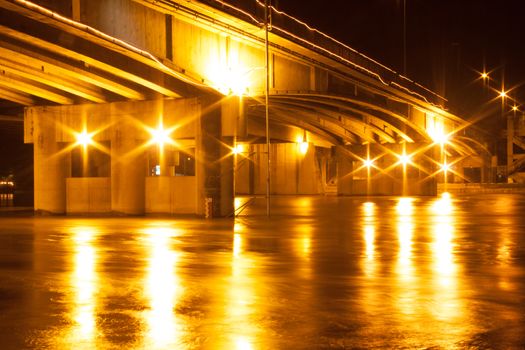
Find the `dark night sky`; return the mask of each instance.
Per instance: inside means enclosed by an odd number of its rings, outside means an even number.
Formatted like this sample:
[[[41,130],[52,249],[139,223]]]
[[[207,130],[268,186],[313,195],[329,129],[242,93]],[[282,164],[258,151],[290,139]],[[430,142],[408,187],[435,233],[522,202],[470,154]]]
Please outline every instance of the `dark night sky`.
[[[500,84],[504,66],[505,86],[515,86],[525,82],[525,49],[523,41],[525,8],[525,2],[520,0],[406,0],[407,38],[407,72],[409,77],[446,96],[459,113],[476,114],[472,109],[479,104],[479,94],[483,91],[481,82],[474,83],[485,63],[488,70],[493,70],[493,86]],[[399,72],[403,72],[403,0],[331,0],[321,1],[273,0],[277,7],[307,22]],[[517,99],[525,102],[525,94],[516,88]]]

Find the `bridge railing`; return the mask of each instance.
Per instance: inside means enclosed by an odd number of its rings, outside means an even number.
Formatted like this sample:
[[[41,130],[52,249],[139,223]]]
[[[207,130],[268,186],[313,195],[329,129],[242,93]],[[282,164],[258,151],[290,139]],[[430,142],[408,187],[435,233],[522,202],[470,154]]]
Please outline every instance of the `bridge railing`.
[[[343,64],[374,78],[383,83],[435,104],[443,105],[446,100],[441,96],[421,85],[403,76],[386,66],[343,43],[311,27],[306,23],[272,7],[270,24],[272,32],[335,60]],[[264,25],[264,9],[263,0],[218,0],[198,0],[220,10],[257,25]]]

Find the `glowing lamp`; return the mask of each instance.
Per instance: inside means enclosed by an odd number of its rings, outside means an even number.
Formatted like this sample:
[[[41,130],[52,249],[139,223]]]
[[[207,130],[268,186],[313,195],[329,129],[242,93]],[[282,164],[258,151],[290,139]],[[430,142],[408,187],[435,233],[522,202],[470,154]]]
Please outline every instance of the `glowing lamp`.
[[[76,136],[77,144],[80,145],[84,146],[84,147],[92,143],[92,135],[88,133],[85,130],[80,133],[77,133]]]
[[[448,135],[447,135],[443,133],[436,133],[433,137],[433,138],[436,143],[443,144],[447,143],[448,139]]]
[[[374,163],[374,161],[370,159],[367,159],[363,161],[365,167],[366,166],[368,168],[372,167]]]
[[[299,149],[301,154],[305,155],[307,153],[309,145],[308,142],[302,141],[304,142],[299,143]]]
[[[241,144],[239,144],[235,146],[232,151],[233,154],[239,154],[244,152],[244,146]]]
[[[518,109],[518,107],[514,105],[512,108],[513,111],[517,111]]]
[[[487,79],[488,78],[488,74],[485,72],[484,71],[481,75],[482,79]]]
[[[171,140],[169,134],[170,136],[170,131],[163,128],[162,124],[156,129],[151,131],[152,139],[152,141],[160,146],[161,146],[165,143],[169,143]]]
[[[508,95],[507,94],[503,89],[499,94],[499,97],[504,98]]]
[[[443,172],[447,172],[450,168],[450,165],[446,163],[445,163],[441,165],[441,169]]]
[[[403,165],[408,165],[406,164],[410,163],[410,159],[411,159],[409,155],[404,154],[402,155],[397,156],[399,157],[399,162]]]

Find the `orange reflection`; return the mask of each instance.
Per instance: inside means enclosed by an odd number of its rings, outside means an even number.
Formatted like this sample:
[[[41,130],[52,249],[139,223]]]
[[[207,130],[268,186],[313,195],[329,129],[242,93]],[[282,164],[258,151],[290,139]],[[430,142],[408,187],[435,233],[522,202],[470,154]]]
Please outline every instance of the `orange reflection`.
[[[228,296],[229,303],[226,309],[227,317],[230,321],[229,323],[235,326],[230,333],[229,345],[224,344],[222,348],[245,349],[252,349],[255,335],[256,329],[251,320],[252,315],[255,310],[253,306],[255,303],[255,282],[251,276],[250,270],[252,269],[253,263],[249,257],[244,253],[246,249],[244,245],[245,226],[240,222],[236,221],[234,228],[233,244],[232,251],[232,272],[228,289],[229,297]]]
[[[397,266],[397,272],[402,279],[409,282],[413,278],[412,251],[413,220],[412,216],[414,208],[413,207],[413,198],[404,197],[399,199],[396,209],[398,216],[397,230],[399,246]]]
[[[96,251],[92,243],[94,237],[97,233],[94,228],[86,227],[73,227],[72,232],[75,251],[74,256],[74,262],[72,278],[72,283],[74,299],[72,315],[75,322],[71,333],[72,341],[82,343],[88,343],[93,341],[96,335],[96,316],[95,312],[96,300],[95,295],[98,284],[98,277],[96,271],[96,264],[97,258]]]
[[[364,221],[363,225],[364,229],[365,254],[366,260],[363,262],[365,274],[370,277],[375,271],[375,263],[374,259],[375,251],[375,216],[376,208],[375,203],[371,202],[364,202],[362,208],[364,215]]]
[[[397,301],[396,305],[402,315],[411,319],[418,305],[413,301],[418,299],[417,290],[417,284],[414,280],[415,278],[412,258],[413,232],[414,228],[412,215],[414,210],[413,205],[413,198],[404,197],[399,199],[396,206],[397,218],[397,227],[398,249],[397,259],[395,269],[397,276]]]
[[[295,230],[297,233],[293,241],[293,249],[296,255],[301,259],[300,264],[298,270],[298,274],[303,278],[311,278],[311,260],[312,239],[312,235],[313,229],[311,223],[298,223],[295,228]]]
[[[508,227],[515,227],[514,223],[508,218],[503,218],[498,218],[499,235],[496,260],[501,269],[497,270],[502,272],[498,274],[498,287],[503,290],[508,291],[516,289],[516,285],[511,281],[513,280],[508,273],[508,269],[512,267],[512,261],[513,249],[516,243],[512,239],[509,233]]]
[[[148,337],[147,346],[150,348],[169,348],[175,346],[180,338],[181,334],[181,325],[174,312],[177,298],[181,295],[182,291],[179,279],[176,272],[176,267],[179,257],[170,247],[172,238],[178,234],[176,230],[168,226],[160,225],[151,227],[145,230],[149,244],[150,250],[148,262],[148,273],[146,283],[146,295],[149,300],[150,309],[146,317],[148,325]]]
[[[312,197],[299,197],[296,202],[298,207],[300,211],[298,214],[307,216],[312,214],[313,206],[312,201]]]
[[[462,303],[459,294],[458,285],[459,281],[457,273],[458,268],[454,260],[454,206],[450,195],[444,194],[432,204],[431,209],[433,213],[433,241],[431,245],[433,260],[432,271],[433,269],[433,290],[435,294],[436,303],[439,307],[431,308],[432,316],[440,321],[455,322],[459,324],[469,324],[462,319],[469,317],[465,314],[466,308]],[[454,328],[455,333],[469,331],[464,327]]]

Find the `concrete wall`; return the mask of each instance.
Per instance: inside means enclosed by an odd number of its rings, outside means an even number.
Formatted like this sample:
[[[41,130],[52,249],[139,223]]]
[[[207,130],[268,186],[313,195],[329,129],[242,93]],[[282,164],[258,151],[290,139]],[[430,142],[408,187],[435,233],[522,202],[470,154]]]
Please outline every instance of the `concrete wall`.
[[[157,11],[150,9],[130,0],[80,0],[80,7],[81,21],[106,33],[116,37],[150,52],[159,57],[166,57],[166,32],[165,15]]]
[[[111,212],[111,178],[103,177],[89,178],[66,178],[66,199],[67,205],[66,210],[68,214],[97,213],[107,213]]]
[[[310,143],[307,151],[304,155],[300,152],[298,143],[273,143],[271,146],[271,193],[288,195],[297,194],[317,194],[322,191],[321,178],[321,173],[316,164],[315,149],[314,145]],[[256,144],[246,148],[246,152],[237,156],[236,179],[236,194],[266,194],[267,165],[266,150],[266,145],[262,144]]]
[[[195,214],[197,211],[197,185],[195,176],[182,176],[168,177],[160,176],[158,177],[146,177],[146,185],[145,189],[146,197],[146,213],[184,214]]]

